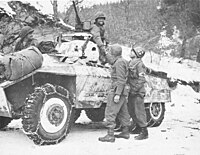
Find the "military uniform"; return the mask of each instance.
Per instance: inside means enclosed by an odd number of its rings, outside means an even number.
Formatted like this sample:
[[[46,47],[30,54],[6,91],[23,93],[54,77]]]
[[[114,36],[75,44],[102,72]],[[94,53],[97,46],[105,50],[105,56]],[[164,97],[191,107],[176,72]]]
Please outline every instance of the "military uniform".
[[[146,70],[144,65],[140,58],[136,59],[130,60],[129,67],[130,72],[129,70],[128,82],[130,86],[130,93],[128,99],[128,107],[129,113],[131,117],[135,122],[137,124],[141,127],[145,127],[147,126],[146,115],[144,104],[144,100],[145,92],[144,84],[146,81],[144,76]]]
[[[130,55],[130,56],[132,59],[129,64],[129,69],[128,82],[130,86],[130,91],[128,99],[128,107],[129,113],[136,125],[135,129],[130,132],[134,134],[140,134],[134,138],[137,140],[140,140],[148,138],[147,121],[145,108],[144,104],[145,90],[144,86],[145,82],[146,82],[145,77],[146,68],[141,59],[144,56],[145,52],[143,48],[137,47],[139,48],[132,49]]]
[[[14,51],[20,51],[27,48],[31,46],[37,46],[38,44],[37,40],[36,39],[32,39],[25,42],[23,41],[24,40],[19,38],[16,42],[15,48]]]
[[[99,60],[103,63],[107,62],[106,61],[105,54],[105,48],[104,44],[105,38],[105,31],[104,24],[101,25],[97,20],[100,18],[104,19],[105,20],[106,18],[102,12],[98,12],[95,16],[95,21],[91,28],[90,32],[92,35],[91,41],[95,42],[99,48]]]
[[[114,133],[114,129],[116,125],[116,117],[117,117],[124,128],[124,132],[126,135],[122,137],[118,137],[120,138],[124,138],[128,139],[129,138],[129,134],[127,130],[129,125],[130,125],[130,116],[128,112],[127,105],[127,99],[128,93],[127,93],[125,88],[127,80],[128,70],[128,62],[124,59],[121,56],[121,54],[117,54],[117,56],[115,55],[112,62],[111,81],[112,81],[110,90],[108,96],[107,104],[105,112],[105,116],[106,122],[108,129],[108,133],[109,134],[104,137],[99,138],[100,141],[104,141],[113,142],[115,141]],[[121,47],[114,45],[116,46],[113,46],[112,50],[121,51]],[[120,96],[119,101],[118,103],[114,102],[115,95]]]
[[[116,125],[116,123],[115,121],[118,114],[118,118],[122,125],[123,126],[129,126],[130,124],[129,120],[130,118],[127,107],[127,95],[126,97],[123,93],[126,83],[128,68],[127,61],[124,59],[120,57],[116,60],[116,61],[112,67],[111,78],[112,81],[111,88],[108,95],[108,100],[106,109],[105,113],[105,117],[107,121],[108,125],[108,128],[110,128],[114,129]],[[118,103],[114,103],[113,99],[115,95],[120,95],[120,99]]]
[[[104,34],[105,36],[105,30],[104,26],[101,26],[97,24],[93,24],[90,32],[91,33],[93,37],[92,36],[92,41],[93,41],[100,47],[104,46],[104,43],[103,43],[105,39]]]

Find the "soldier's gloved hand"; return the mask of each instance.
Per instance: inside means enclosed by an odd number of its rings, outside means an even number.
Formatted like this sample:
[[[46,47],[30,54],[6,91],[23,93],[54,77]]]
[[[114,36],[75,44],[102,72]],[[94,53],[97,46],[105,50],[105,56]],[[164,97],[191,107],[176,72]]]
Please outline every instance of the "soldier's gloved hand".
[[[118,103],[120,99],[120,95],[115,95],[114,98],[114,102],[117,103]]]

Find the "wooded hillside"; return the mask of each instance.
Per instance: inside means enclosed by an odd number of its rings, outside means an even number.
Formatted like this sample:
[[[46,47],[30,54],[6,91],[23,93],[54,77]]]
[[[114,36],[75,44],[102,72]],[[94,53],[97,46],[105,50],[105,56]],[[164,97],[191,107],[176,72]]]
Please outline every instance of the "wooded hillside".
[[[108,38],[111,43],[119,43],[125,45],[135,44],[144,46],[147,50],[156,52],[162,55],[167,54],[184,58],[195,59],[200,62],[199,42],[200,40],[199,30],[200,22],[200,0],[121,0],[120,2],[95,5],[91,7],[84,7],[80,4],[85,0],[75,0],[81,21],[94,19],[94,14],[99,11],[103,11],[106,15],[106,29]],[[63,19],[64,23],[74,26],[75,24],[75,13],[72,5],[69,2],[65,12],[60,12],[57,8],[57,0],[51,0],[52,8],[54,11],[54,16],[44,15],[33,6],[29,4],[18,1],[13,1],[9,2],[9,5],[16,14],[15,19],[24,19],[22,22],[40,30],[38,37],[46,35],[52,31],[55,32],[55,30],[58,32],[63,29],[58,28],[58,24],[63,28],[66,33],[69,29],[61,24],[59,24],[59,19]],[[165,41],[160,41],[163,37],[170,42],[167,46],[164,45]],[[46,32],[47,28],[51,27],[50,31]]]
[[[102,11],[106,13],[107,18],[106,27],[108,35],[110,41],[114,43],[129,44],[141,44],[149,50],[162,54],[166,50],[170,50],[171,55],[186,58],[193,59],[197,59],[198,62],[200,62],[199,49],[199,43],[200,9],[200,0],[124,0],[120,2],[102,5],[96,5],[90,8],[86,8],[80,7],[78,12],[83,20],[89,20],[93,19],[93,15],[98,11]],[[168,47],[163,49],[163,45],[159,46],[158,43],[162,36],[163,32],[165,36],[176,44],[172,44]],[[72,11],[71,17],[70,24],[74,24],[74,15]]]

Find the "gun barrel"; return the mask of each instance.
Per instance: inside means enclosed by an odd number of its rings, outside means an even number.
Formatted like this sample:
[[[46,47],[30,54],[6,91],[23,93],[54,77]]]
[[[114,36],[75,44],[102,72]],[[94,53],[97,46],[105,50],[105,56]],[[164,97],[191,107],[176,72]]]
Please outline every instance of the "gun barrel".
[[[75,1],[72,1],[73,3],[74,8],[76,17],[76,23],[75,28],[77,31],[81,31],[83,26],[83,25],[79,16],[78,13],[76,6]]]

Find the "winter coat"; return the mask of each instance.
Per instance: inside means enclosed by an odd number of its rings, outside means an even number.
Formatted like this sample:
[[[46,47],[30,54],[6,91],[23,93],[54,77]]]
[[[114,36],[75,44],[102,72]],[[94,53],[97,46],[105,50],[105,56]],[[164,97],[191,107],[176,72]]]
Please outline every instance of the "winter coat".
[[[130,87],[130,93],[131,95],[135,95],[137,94],[142,96],[143,98],[145,95],[145,91],[146,93],[144,85],[146,81],[145,76],[146,67],[145,66],[140,58],[135,58],[137,59],[132,59],[129,63],[129,68],[128,83]]]

